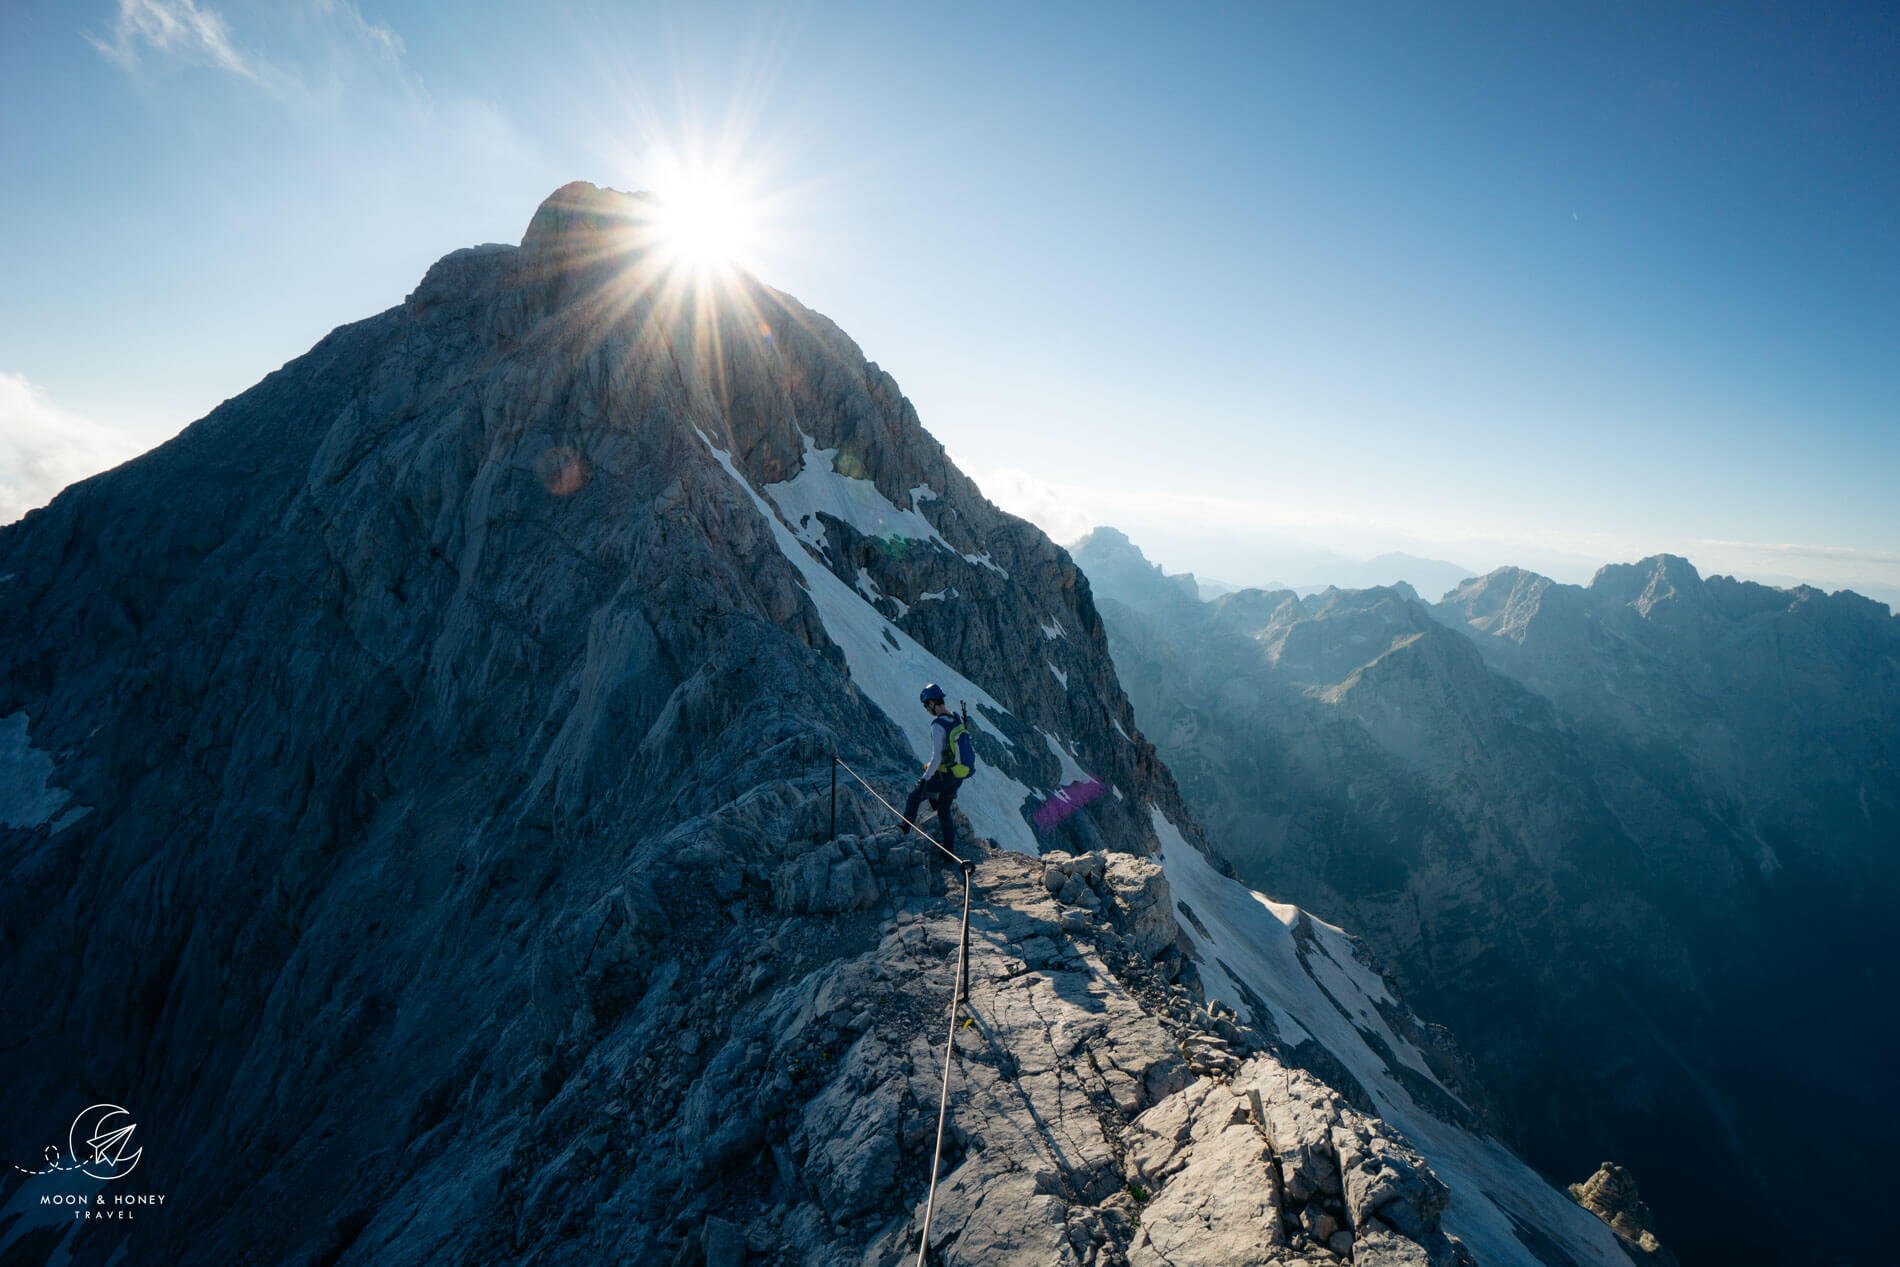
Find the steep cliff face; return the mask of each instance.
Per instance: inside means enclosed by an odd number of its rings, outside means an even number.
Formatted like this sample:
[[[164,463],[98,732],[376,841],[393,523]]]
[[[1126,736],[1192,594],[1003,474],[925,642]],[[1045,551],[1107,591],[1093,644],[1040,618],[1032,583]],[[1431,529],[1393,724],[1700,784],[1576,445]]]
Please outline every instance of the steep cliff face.
[[[1398,588],[1297,596],[1249,590],[1191,605],[1117,533],[1076,547],[1103,611],[1121,681],[1215,843],[1250,885],[1288,897],[1363,934],[1424,1014],[1451,1025],[1499,1096],[1516,1137],[1548,1174],[1587,1174],[1605,1156],[1627,1163],[1657,1202],[1660,1236],[1692,1262],[1742,1254],[1750,1242],[1729,1216],[1742,1192],[1772,1211],[1776,1184],[1760,1158],[1825,1119],[1852,1119],[1847,1184],[1871,1200],[1878,1147],[1892,1118],[1875,1052],[1892,1036],[1890,1018],[1866,1015],[1866,990],[1893,987],[1885,930],[1900,907],[1889,843],[1898,834],[1896,622],[1866,600],[1700,579],[1680,558],[1606,570],[1588,590],[1509,569],[1467,583],[1431,609]],[[1789,1259],[1873,1253],[1864,1234],[1837,1223]],[[1771,1038],[1759,1029],[1765,999],[1780,1019]]]
[[[0,1250],[9,1262],[356,1263],[539,1261],[894,1263],[916,1253],[960,910],[959,880],[847,777],[829,829],[832,751],[890,796],[913,779],[926,722],[915,692],[931,679],[970,705],[982,762],[959,802],[976,883],[969,1023],[955,1029],[950,1141],[932,1242],[944,1263],[1525,1262],[1619,1262],[1610,1232],[1481,1135],[1448,1043],[1409,1015],[1346,935],[1258,899],[1222,873],[1117,685],[1089,589],[1063,550],[988,504],[944,456],[893,382],[828,321],[748,277],[705,292],[667,270],[640,198],[570,185],[537,211],[521,244],[454,252],[398,308],[345,328],[160,448],[0,530],[0,952],[8,981]],[[137,1115],[146,1145],[135,1178],[26,1174],[83,1107],[105,1101]],[[37,1199],[67,1180],[84,1192],[167,1196],[128,1224],[72,1223]]]

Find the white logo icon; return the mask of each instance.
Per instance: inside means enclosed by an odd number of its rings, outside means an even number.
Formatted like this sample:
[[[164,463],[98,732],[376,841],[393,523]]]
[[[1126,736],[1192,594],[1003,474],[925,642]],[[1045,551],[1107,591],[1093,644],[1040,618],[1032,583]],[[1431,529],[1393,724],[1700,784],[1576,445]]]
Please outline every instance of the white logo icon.
[[[69,1133],[69,1154],[79,1163],[83,1172],[101,1180],[119,1179],[130,1173],[142,1155],[142,1148],[132,1149],[132,1139],[136,1126],[126,1109],[112,1104],[97,1104],[84,1109],[76,1118]]]

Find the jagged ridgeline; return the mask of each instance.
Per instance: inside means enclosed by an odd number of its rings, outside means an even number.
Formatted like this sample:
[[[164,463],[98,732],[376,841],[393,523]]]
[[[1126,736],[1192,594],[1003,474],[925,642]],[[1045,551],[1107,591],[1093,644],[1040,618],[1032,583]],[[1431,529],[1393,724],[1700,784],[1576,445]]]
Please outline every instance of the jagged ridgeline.
[[[977,882],[969,1024],[956,1030],[949,1137],[931,1242],[942,1263],[1624,1262],[1613,1233],[1481,1133],[1482,1105],[1446,1041],[1411,1017],[1351,937],[1242,889],[1211,856],[1116,682],[1089,589],[1064,551],[985,500],[923,429],[895,383],[830,322],[751,278],[698,288],[648,241],[646,200],[574,184],[538,209],[521,244],[455,251],[398,307],[343,329],[165,444],[0,530],[0,948],[7,986],[0,1101],[0,1260],[39,1263],[900,1263],[917,1252],[956,947],[957,878],[848,780],[830,831],[832,751],[890,795],[914,779],[926,727],[916,690],[933,679],[970,707],[980,762],[960,801]],[[108,1103],[138,1119],[138,1173],[76,1190],[166,1194],[132,1222],[98,1225],[37,1204],[66,1174],[26,1176],[85,1107]]]

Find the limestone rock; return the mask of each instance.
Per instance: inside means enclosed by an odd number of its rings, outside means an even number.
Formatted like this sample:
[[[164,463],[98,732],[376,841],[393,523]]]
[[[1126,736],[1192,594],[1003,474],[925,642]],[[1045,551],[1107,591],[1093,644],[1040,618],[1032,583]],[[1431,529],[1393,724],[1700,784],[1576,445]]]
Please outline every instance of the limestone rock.
[[[1653,1216],[1648,1206],[1642,1202],[1634,1180],[1622,1166],[1606,1161],[1585,1182],[1569,1185],[1569,1192],[1578,1202],[1605,1222],[1646,1261],[1672,1267],[1676,1260],[1655,1236]]]

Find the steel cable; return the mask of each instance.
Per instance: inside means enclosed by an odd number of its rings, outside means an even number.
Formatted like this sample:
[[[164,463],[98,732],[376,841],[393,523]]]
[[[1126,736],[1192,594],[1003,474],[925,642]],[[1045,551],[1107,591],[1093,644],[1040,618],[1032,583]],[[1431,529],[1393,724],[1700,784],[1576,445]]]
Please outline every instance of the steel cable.
[[[950,1008],[938,1118],[929,1185],[916,1267],[924,1267],[929,1249],[929,1235],[934,1213],[934,1200],[939,1177],[943,1138],[947,1119],[948,1096],[956,1027],[967,987],[969,932],[973,863],[960,857],[913,822],[887,800],[867,781],[834,753],[833,765],[843,768],[897,818],[958,864],[962,875],[964,892],[959,941],[957,975]]]

